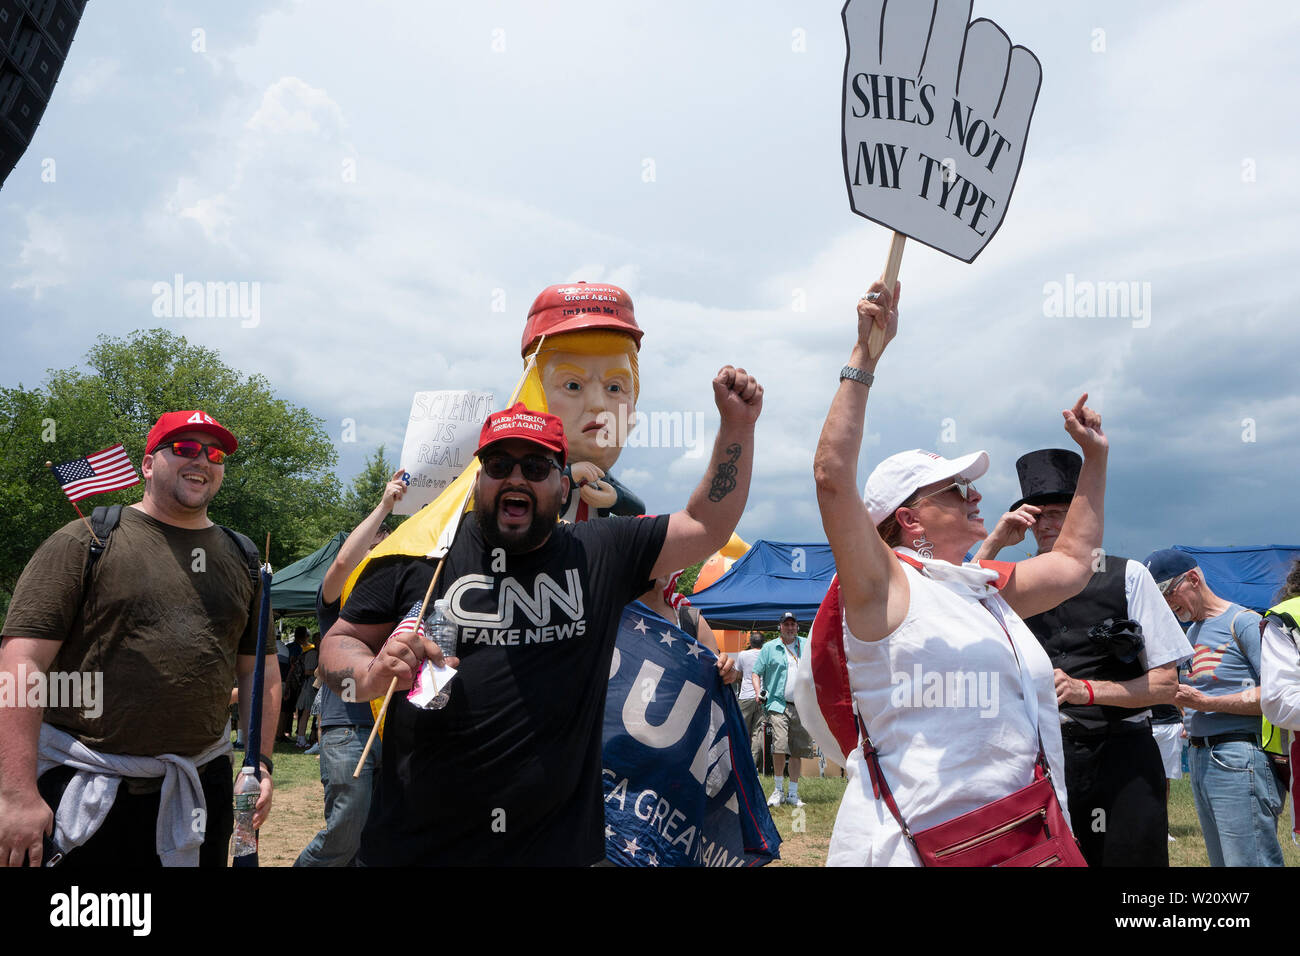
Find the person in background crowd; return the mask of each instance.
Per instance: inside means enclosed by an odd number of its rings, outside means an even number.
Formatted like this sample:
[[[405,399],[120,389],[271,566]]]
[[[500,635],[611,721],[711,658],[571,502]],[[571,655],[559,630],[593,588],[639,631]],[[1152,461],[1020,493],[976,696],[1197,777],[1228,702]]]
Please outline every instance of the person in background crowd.
[[[796,808],[805,806],[799,795],[800,759],[816,757],[815,745],[800,719],[795,703],[787,696],[802,661],[807,657],[807,638],[798,636],[798,623],[793,612],[786,611],[779,624],[779,640],[770,641],[762,649],[754,667],[754,673],[761,680],[765,693],[763,704],[766,720],[771,724],[773,735],[774,787],[768,803],[772,808],[784,803]],[[784,777],[788,763],[789,771],[788,789],[783,791]]]
[[[295,629],[292,642],[286,642],[283,654],[276,652],[281,675],[283,694],[276,737],[278,741],[290,743],[294,740],[292,736],[296,703],[302,684],[300,660],[308,640],[308,629],[300,624]]]
[[[1145,563],[1179,621],[1193,622],[1187,634],[1195,649],[1192,665],[1183,678],[1173,703],[1194,711],[1189,722],[1189,763],[1195,803],[1211,866],[1284,866],[1276,829],[1283,800],[1261,740],[1260,669],[1260,615],[1215,595],[1192,556],[1175,549],[1162,549],[1149,554]]]
[[[318,646],[308,640],[301,658],[301,674],[300,687],[296,707],[296,745],[300,750],[309,747],[309,732],[308,721],[317,693],[315,679],[319,655]]]
[[[1260,703],[1264,715],[1273,725],[1294,735],[1300,732],[1300,561],[1295,561],[1283,586],[1275,597],[1275,603],[1263,617],[1261,661],[1262,682]],[[1300,759],[1300,749],[1294,736],[1290,748],[1288,767],[1292,796],[1293,842],[1296,834],[1298,816],[1296,808],[1297,766]]]
[[[740,705],[751,744],[751,751],[756,765],[762,773],[762,740],[759,732],[764,714],[761,682],[754,670],[763,645],[763,640],[760,632],[751,632],[748,641],[748,649],[740,652],[736,657],[737,667],[741,674],[738,685]]]
[[[1054,667],[1070,807],[1075,836],[1089,866],[1168,866],[1167,786],[1160,750],[1151,730],[1151,705],[1171,702],[1178,684],[1178,665],[1192,656],[1192,650],[1146,568],[1137,561],[1102,553],[1093,560],[1095,571],[1084,591],[1059,606],[1024,620],[1051,658]],[[1082,462],[1075,452],[1053,448],[1029,452],[1016,462],[1022,497],[1004,514],[976,552],[975,560],[996,558],[999,551],[1022,540],[1032,529],[1040,555],[1052,551],[1069,511]]]
[[[1168,815],[1167,807],[1171,780],[1182,779],[1182,753],[1186,736],[1183,714],[1179,708],[1171,704],[1159,704],[1152,707],[1152,734],[1160,751],[1165,777],[1165,794],[1166,820]],[[1170,832],[1167,837],[1167,842],[1172,843],[1177,841]]]
[[[374,779],[379,769],[380,747],[372,747],[358,777],[353,777],[375,720],[369,702],[358,701],[354,692],[345,699],[323,682],[318,695],[320,739],[319,744],[321,781],[324,786],[325,824],[299,855],[293,866],[306,867],[338,867],[351,865],[359,848],[361,833],[370,810]],[[345,584],[364,556],[390,534],[385,522],[407,490],[404,468],[398,468],[387,483],[380,500],[370,514],[349,534],[326,573],[317,594],[317,619],[322,635],[327,633],[339,616],[341,598]]]

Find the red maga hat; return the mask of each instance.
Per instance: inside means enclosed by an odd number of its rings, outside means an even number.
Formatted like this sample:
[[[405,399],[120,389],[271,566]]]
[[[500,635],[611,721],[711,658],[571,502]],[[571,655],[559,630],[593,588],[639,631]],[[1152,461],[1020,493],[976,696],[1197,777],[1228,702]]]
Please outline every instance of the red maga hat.
[[[508,409],[488,415],[481,430],[479,444],[475,454],[479,454],[489,445],[508,439],[522,439],[556,452],[562,465],[566,462],[568,447],[561,418],[548,413],[533,411],[520,401]]]
[[[638,350],[643,333],[636,322],[631,298],[624,289],[610,284],[579,282],[548,286],[539,294],[530,308],[521,343],[521,354],[526,356],[540,336],[583,330],[606,330],[624,333],[632,337]]]
[[[146,444],[146,453],[151,454],[161,445],[169,440],[175,435],[191,431],[201,432],[215,437],[227,455],[236,451],[238,443],[234,435],[211,416],[200,410],[170,411],[162,415],[150,430]]]

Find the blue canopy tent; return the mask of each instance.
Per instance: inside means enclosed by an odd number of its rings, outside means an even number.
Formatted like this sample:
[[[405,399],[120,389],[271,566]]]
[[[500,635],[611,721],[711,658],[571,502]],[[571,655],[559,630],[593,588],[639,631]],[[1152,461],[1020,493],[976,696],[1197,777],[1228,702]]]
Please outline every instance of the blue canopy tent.
[[[322,580],[349,533],[340,531],[321,548],[309,555],[276,572],[271,587],[272,605],[277,613],[315,613],[316,595]]]
[[[690,596],[691,604],[717,629],[755,630],[776,628],[782,615],[787,611],[794,613],[805,627],[810,623],[827,591],[835,571],[834,560],[827,543],[796,544],[759,540],[712,585]]]
[[[1274,604],[1276,592],[1281,588],[1293,561],[1300,559],[1300,546],[1265,545],[1246,547],[1197,547],[1174,545],[1174,549],[1189,554],[1203,571],[1209,588],[1221,598],[1261,612]]]

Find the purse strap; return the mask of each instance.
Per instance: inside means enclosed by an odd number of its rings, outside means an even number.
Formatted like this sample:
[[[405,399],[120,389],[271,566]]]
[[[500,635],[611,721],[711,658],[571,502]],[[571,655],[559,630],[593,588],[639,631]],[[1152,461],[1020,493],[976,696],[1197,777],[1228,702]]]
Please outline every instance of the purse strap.
[[[878,753],[870,739],[865,723],[854,700],[853,707],[862,738],[861,745],[872,783],[873,793],[876,799],[883,799],[904,835],[916,850],[920,852],[909,826],[901,814],[881,768]],[[1038,739],[1038,752],[1035,766],[1041,769],[1045,777],[1051,778],[1050,768],[1045,759],[1038,719],[1037,698],[1027,681],[1024,665],[1002,616],[991,604],[981,601],[983,605],[999,623],[1011,646],[1026,703],[1026,711]]]

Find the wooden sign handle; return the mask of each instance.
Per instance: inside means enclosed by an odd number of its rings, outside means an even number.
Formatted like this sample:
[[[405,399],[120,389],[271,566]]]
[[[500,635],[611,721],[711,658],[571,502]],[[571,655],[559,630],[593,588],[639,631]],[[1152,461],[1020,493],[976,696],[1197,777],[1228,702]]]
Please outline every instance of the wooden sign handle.
[[[898,277],[906,236],[895,231],[893,234],[882,282],[887,290],[892,294]],[[871,358],[877,358],[883,349],[886,329],[879,325],[873,325],[868,340],[868,351]]]

